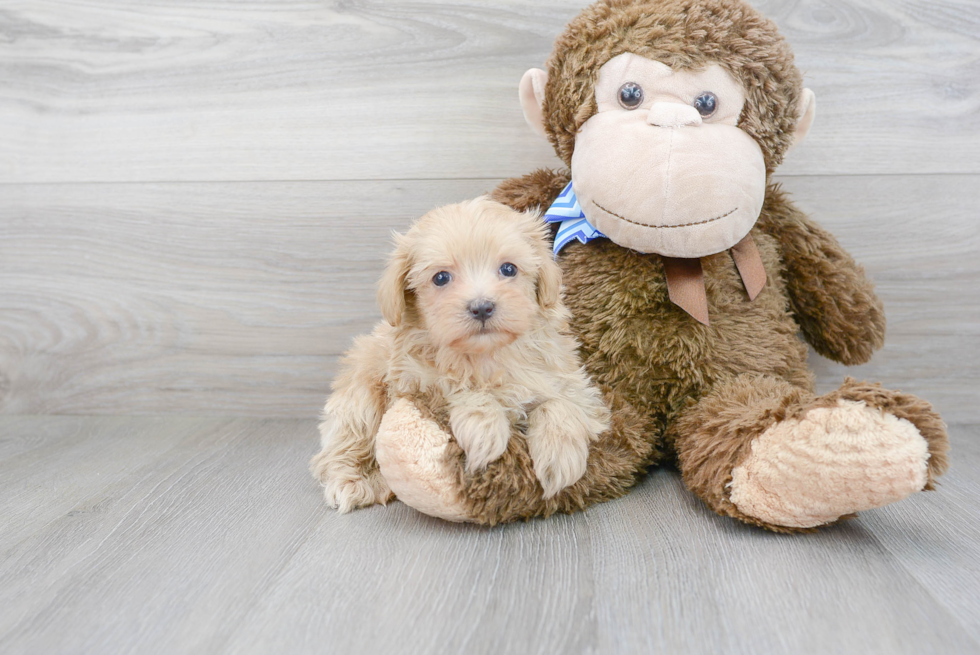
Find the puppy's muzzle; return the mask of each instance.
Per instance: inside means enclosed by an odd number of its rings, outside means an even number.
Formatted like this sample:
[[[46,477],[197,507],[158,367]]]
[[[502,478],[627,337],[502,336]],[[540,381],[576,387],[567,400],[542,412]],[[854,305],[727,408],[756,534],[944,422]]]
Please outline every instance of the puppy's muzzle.
[[[491,317],[495,309],[495,303],[491,301],[482,299],[480,300],[475,300],[469,303],[468,310],[472,318],[481,322],[481,324],[485,324]]]

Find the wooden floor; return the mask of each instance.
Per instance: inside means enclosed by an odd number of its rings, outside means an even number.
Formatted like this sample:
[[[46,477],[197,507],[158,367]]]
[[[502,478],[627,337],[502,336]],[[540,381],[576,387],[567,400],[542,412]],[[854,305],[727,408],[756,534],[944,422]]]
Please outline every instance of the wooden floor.
[[[956,463],[939,489],[812,535],[781,537],[714,516],[690,496],[672,470],[657,470],[627,497],[581,513],[490,529],[428,519],[398,502],[342,516],[327,510],[303,463],[314,452],[315,421],[271,419],[0,417],[0,511],[5,525],[0,540],[0,653],[79,653],[685,653],[980,653],[980,525],[976,519],[980,485],[980,427],[952,426]]]
[[[753,0],[787,35],[819,107],[814,129],[776,173],[787,192],[865,265],[887,307],[888,342],[870,363],[850,370],[811,355],[821,391],[852,375],[927,397],[951,425],[953,467],[938,489],[808,536],[777,536],[715,517],[691,497],[671,470],[657,470],[627,497],[580,514],[491,529],[446,524],[395,504],[340,517],[327,509],[304,466],[316,448],[315,423],[341,352],[378,319],[373,290],[391,234],[434,206],[482,194],[504,178],[560,162],[523,122],[515,89],[524,70],[544,63],[556,35],[588,0],[378,0],[242,2],[238,0],[32,0],[0,3],[0,655],[202,653],[573,653],[980,653],[980,6],[976,0]]]

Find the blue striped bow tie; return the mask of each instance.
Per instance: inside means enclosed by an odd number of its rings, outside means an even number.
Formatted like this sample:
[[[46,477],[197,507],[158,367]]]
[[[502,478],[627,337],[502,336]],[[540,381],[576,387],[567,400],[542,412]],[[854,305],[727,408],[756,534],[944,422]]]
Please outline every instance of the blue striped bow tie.
[[[587,220],[578,202],[572,186],[572,182],[569,182],[544,215],[543,220],[549,223],[561,223],[554,241],[553,252],[556,257],[562,248],[570,242],[575,239],[584,244],[594,239],[606,237]]]

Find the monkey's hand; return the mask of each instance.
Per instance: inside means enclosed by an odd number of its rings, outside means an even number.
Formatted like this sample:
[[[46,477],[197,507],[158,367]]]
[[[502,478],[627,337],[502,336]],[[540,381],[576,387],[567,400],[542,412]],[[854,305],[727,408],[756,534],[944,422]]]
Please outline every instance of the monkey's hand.
[[[847,365],[861,364],[869,360],[873,352],[884,344],[885,318],[883,307],[864,271],[828,231],[823,229],[793,205],[777,185],[770,185],[767,191],[765,206],[757,226],[779,242],[785,267],[785,277],[792,310],[808,343],[821,355]]]

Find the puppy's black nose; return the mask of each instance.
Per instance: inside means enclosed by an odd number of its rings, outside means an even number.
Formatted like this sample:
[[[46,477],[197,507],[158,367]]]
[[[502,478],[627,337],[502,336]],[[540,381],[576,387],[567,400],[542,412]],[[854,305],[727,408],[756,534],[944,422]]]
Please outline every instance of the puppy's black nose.
[[[468,306],[469,312],[474,319],[485,323],[492,315],[496,306],[492,301],[484,300],[477,300],[472,302]]]

